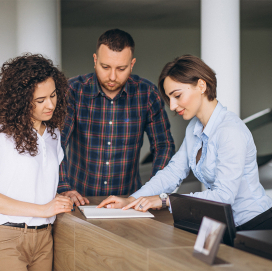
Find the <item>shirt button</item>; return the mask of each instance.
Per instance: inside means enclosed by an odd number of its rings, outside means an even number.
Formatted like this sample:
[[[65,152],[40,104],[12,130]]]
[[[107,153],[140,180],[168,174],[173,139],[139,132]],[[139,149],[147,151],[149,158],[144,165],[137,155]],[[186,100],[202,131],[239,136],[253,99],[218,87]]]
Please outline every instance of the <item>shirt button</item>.
[[[111,145],[111,142],[108,142],[108,145]]]
[[[107,181],[104,181],[105,186],[107,183]]]
[[[110,121],[109,124],[112,125],[112,121]]]
[[[106,164],[109,165],[109,162],[107,160]]]
[[[111,104],[113,104],[113,101],[111,101]]]

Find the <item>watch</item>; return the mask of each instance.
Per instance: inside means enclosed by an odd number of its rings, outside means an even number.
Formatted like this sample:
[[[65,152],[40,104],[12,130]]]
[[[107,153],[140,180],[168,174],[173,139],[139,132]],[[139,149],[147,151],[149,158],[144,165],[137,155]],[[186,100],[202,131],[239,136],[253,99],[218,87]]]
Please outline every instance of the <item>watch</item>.
[[[165,193],[161,193],[159,196],[162,201],[162,208],[166,208],[166,201],[168,197],[169,196]]]

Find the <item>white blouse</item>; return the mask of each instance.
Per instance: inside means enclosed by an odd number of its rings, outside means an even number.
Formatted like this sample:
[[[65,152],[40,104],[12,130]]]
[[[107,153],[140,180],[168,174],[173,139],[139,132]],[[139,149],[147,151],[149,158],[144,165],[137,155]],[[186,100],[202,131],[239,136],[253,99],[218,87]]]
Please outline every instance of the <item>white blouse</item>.
[[[42,136],[37,133],[38,139],[38,154],[33,157],[28,154],[19,154],[15,147],[13,137],[8,138],[5,133],[0,133],[0,193],[6,196],[20,201],[43,205],[49,202],[55,198],[59,179],[59,166],[64,156],[60,140],[60,131],[55,128],[55,133],[58,137],[54,140],[46,128]],[[11,216],[0,214],[0,225],[7,222],[20,223],[25,223],[30,226],[37,226],[54,222],[55,216],[48,218],[31,217],[15,216]]]

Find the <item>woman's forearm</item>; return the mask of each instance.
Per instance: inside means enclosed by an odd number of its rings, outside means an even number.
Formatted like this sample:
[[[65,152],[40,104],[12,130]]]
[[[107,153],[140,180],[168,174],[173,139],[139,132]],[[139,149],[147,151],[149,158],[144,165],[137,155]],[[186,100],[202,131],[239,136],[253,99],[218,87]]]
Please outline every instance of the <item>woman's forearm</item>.
[[[37,217],[41,217],[42,215],[43,209],[43,205],[40,205],[21,201],[13,199],[2,194],[0,194],[0,213],[4,215],[15,216],[20,216]]]
[[[13,199],[2,194],[0,194],[0,214],[12,216],[40,217],[47,218],[60,213],[66,212],[70,212],[73,207],[73,203],[70,197],[59,195],[49,202],[42,205],[24,202]]]

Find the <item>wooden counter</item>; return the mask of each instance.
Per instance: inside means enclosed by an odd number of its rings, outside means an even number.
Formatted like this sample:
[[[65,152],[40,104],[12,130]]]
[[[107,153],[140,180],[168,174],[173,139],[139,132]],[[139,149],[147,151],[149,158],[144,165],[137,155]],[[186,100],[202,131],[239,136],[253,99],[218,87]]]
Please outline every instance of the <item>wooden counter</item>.
[[[127,271],[132,270],[208,270],[271,270],[272,262],[262,258],[236,249],[225,245],[221,245],[217,256],[232,264],[217,266],[210,266],[200,261],[192,256],[196,235],[177,229],[172,226],[173,222],[172,216],[167,210],[155,211],[150,211],[155,215],[155,219],[148,218],[126,219],[86,219],[77,208],[75,212],[58,215],[54,227],[54,271],[65,270],[93,270],[108,270],[123,270]],[[90,197],[90,204],[99,204],[104,197]]]

